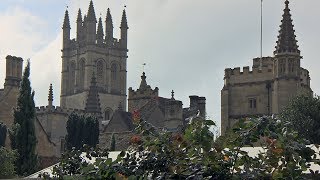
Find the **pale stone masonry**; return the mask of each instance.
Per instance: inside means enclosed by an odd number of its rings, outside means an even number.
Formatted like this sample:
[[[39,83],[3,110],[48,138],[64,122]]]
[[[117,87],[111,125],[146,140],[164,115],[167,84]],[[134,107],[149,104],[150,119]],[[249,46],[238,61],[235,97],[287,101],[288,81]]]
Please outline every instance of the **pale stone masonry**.
[[[253,58],[253,63],[252,70],[247,66],[241,71],[239,67],[232,69],[229,68],[225,69],[224,82],[224,86],[221,92],[221,134],[223,135],[238,119],[253,116],[259,116],[264,115],[279,114],[283,108],[287,105],[292,97],[302,93],[312,96],[313,93],[310,87],[310,80],[309,71],[300,66],[302,57],[298,48],[296,37],[292,22],[289,6],[289,1],[286,0],[283,18],[281,22],[279,34],[273,57]]]
[[[120,39],[113,38],[113,23],[109,8],[105,21],[105,36],[104,33],[101,16],[99,20],[97,28],[97,21],[92,0],[90,3],[87,14],[82,19],[82,13],[79,8],[76,29],[77,30],[76,39],[70,39],[70,24],[68,11],[66,11],[63,26],[63,37],[61,85],[60,106],[64,108],[84,109],[89,91],[91,79],[93,74],[96,74],[97,87],[100,99],[101,107],[101,113],[106,119],[113,114],[111,113],[118,108],[119,103],[123,104],[123,109],[126,109],[127,59],[127,35],[128,27],[125,9],[123,12],[120,28]]]

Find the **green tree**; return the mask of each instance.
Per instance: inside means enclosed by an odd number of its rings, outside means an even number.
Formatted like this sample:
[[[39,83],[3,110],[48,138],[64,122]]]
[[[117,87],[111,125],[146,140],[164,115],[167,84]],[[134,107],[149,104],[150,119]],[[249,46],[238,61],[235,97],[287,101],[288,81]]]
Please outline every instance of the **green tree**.
[[[292,128],[298,132],[300,136],[305,138],[310,141],[310,143],[316,144],[320,144],[320,100],[319,96],[313,97],[304,95],[300,95],[300,96],[295,97],[289,104],[282,112],[281,114],[281,118],[292,123]]]
[[[36,141],[34,121],[35,121],[35,114],[34,91],[31,89],[29,77],[30,73],[30,63],[29,60],[25,69],[20,87],[18,100],[17,107],[14,111],[14,123],[11,135],[10,136],[12,149],[15,149],[19,155],[16,162],[17,171],[18,175],[27,175],[35,172],[37,165],[37,156],[35,153],[36,145],[37,141]]]
[[[82,148],[84,144],[86,144],[91,147],[95,147],[98,143],[99,135],[99,125],[98,121],[95,117],[91,116],[80,116],[74,113],[72,113],[69,117],[67,123],[67,133],[66,137],[67,149],[70,150],[73,148],[77,149],[81,149]]]
[[[0,147],[0,179],[9,178],[11,178],[15,176],[15,162],[17,158],[17,152],[3,147]]]
[[[1,122],[0,123],[0,147],[1,147],[5,146],[5,142],[7,133],[7,129],[6,125]]]
[[[116,147],[115,137],[114,134],[112,134],[110,147],[110,151],[115,151]]]

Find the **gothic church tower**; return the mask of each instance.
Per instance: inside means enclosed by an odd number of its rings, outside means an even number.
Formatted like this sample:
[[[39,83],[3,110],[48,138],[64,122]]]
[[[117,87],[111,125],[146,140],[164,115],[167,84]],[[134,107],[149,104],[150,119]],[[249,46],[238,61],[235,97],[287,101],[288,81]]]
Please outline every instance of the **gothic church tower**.
[[[63,29],[62,69],[60,106],[64,108],[85,109],[91,83],[92,76],[95,75],[98,94],[100,99],[101,112],[105,120],[109,119],[113,111],[117,109],[120,102],[125,110],[126,108],[126,92],[127,70],[127,34],[128,28],[125,9],[123,12],[120,29],[121,35],[120,39],[113,38],[113,27],[112,16],[108,7],[105,23],[105,31],[103,28],[102,17],[97,20],[92,0],[91,0],[89,6],[87,14],[83,16],[80,8],[78,12],[76,28],[76,39],[70,39],[70,24],[68,10],[66,10],[62,29]]]

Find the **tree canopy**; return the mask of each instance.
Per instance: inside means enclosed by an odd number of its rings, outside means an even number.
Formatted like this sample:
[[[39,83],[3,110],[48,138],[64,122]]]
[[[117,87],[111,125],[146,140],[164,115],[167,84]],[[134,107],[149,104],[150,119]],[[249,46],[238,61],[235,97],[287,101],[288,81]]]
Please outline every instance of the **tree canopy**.
[[[6,146],[5,145],[5,144],[7,133],[7,128],[5,124],[1,122],[0,123],[0,147]]]
[[[300,95],[291,100],[291,101],[287,107],[285,108],[281,114],[281,118],[289,122],[291,122],[292,128],[298,132],[300,136],[305,138],[311,142],[309,143],[316,144],[320,144],[320,100],[319,96],[312,97],[310,96]]]
[[[99,139],[99,123],[96,117],[90,116],[78,115],[74,113],[72,113],[69,117],[67,123],[67,133],[66,137],[67,149],[70,150],[73,148],[78,149],[82,149],[83,145],[85,144],[91,147],[95,147],[98,143]]]

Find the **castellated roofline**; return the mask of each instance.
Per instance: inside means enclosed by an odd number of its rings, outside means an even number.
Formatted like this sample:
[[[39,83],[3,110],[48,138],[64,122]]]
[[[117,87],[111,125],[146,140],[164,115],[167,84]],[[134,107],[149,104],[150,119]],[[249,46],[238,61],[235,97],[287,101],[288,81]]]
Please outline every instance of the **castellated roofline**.
[[[268,73],[272,74],[272,67],[268,66],[262,66],[261,70],[258,68],[252,68],[252,70],[251,71],[249,66],[245,66],[243,67],[242,68],[242,72],[240,67],[236,67],[232,69],[233,68],[226,68],[225,71],[225,78],[230,78],[236,76],[246,76],[244,75],[250,76],[254,76],[258,74],[263,74]]]
[[[85,114],[85,111],[80,109],[74,109],[70,108],[66,109],[67,108],[62,108],[59,106],[52,106],[52,108],[51,108],[48,106],[39,106],[41,107],[36,107],[36,114],[44,114],[49,112],[52,113],[67,114],[69,115],[74,112],[74,113],[79,114]]]

